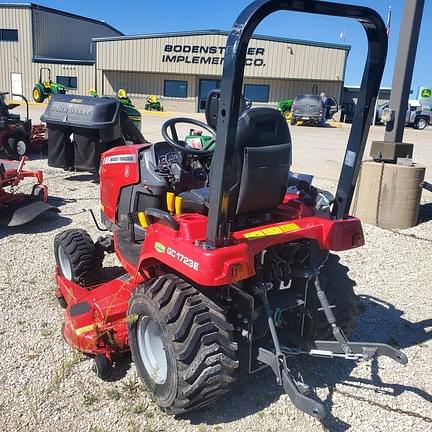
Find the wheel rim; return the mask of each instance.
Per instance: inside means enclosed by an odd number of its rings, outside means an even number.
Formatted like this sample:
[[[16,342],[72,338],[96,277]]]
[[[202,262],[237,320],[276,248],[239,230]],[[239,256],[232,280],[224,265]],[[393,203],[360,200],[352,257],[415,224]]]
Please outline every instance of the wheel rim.
[[[161,385],[166,382],[168,365],[165,347],[161,335],[161,331],[158,325],[147,316],[140,316],[137,327],[137,340],[139,353],[144,366],[149,376],[153,379],[156,384]]]
[[[72,280],[72,271],[70,262],[62,245],[61,247],[61,244],[58,248],[58,261],[62,275],[68,280]]]
[[[18,155],[21,156],[25,155],[27,148],[25,141],[19,140],[16,145],[16,150]]]
[[[39,99],[39,95],[40,97],[38,89],[34,89],[33,94],[33,96],[35,100]]]
[[[426,121],[424,119],[420,119],[419,121],[418,119],[418,128],[420,129],[424,129],[426,126]]]

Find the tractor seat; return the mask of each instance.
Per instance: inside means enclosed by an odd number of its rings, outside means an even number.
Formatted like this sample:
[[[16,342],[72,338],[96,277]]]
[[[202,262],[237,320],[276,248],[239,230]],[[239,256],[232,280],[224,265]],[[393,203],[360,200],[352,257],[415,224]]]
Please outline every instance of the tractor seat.
[[[271,108],[253,108],[243,112],[239,118],[233,158],[231,162],[230,179],[232,186],[228,195],[227,208],[227,215],[231,218],[242,215],[266,211],[277,207],[282,201],[288,185],[288,176],[291,163],[291,138],[287,123],[279,111]],[[180,194],[183,199],[183,208],[185,212],[195,212],[208,214],[210,188],[191,189]],[[210,171],[210,185],[212,180],[213,165]]]
[[[43,83],[44,87],[49,88],[50,88],[51,84],[51,80],[47,81],[44,81]]]

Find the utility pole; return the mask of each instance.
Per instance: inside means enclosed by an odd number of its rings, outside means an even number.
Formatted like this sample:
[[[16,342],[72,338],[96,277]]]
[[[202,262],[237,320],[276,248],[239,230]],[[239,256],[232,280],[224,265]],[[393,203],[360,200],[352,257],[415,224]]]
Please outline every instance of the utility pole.
[[[410,89],[424,5],[424,0],[405,0],[403,15],[400,31],[389,106],[386,127],[384,141],[372,141],[370,156],[374,159],[362,163],[354,206],[354,214],[366,222],[388,229],[402,229],[414,226],[418,218],[422,187],[424,185],[425,167],[418,164],[412,164],[413,144],[403,142],[404,129]],[[390,16],[387,27],[389,31]]]
[[[391,95],[389,106],[394,113],[393,119],[386,124],[386,129],[384,141],[391,143],[403,143],[403,138],[406,114],[411,83],[422,17],[424,5],[424,0],[405,0],[403,17],[400,29],[396,61],[393,76]]]

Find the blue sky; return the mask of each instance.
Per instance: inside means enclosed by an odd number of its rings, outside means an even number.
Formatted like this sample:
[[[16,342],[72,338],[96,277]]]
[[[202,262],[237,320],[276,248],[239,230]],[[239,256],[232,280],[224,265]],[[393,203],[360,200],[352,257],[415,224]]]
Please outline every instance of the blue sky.
[[[247,0],[219,0],[215,1],[193,0],[140,0],[94,0],[88,1],[78,0],[35,0],[36,3],[97,19],[104,20],[126,34],[142,34],[159,32],[210,29],[228,30],[241,10],[251,2]],[[346,43],[352,47],[348,60],[345,82],[348,85],[359,85],[366,54],[366,39],[362,27],[355,21],[301,14],[279,12],[267,18],[257,29],[257,33],[267,35],[327,42],[341,43],[340,34],[346,29]],[[413,78],[411,86],[415,94],[419,85],[432,86],[432,58],[431,54],[432,36],[432,26],[430,20],[432,16],[432,0],[426,0]],[[377,10],[386,22],[388,6],[392,6],[392,19],[387,62],[382,85],[390,88],[400,29],[404,0],[345,0],[346,3],[372,7]],[[8,1],[0,0],[2,4]]]

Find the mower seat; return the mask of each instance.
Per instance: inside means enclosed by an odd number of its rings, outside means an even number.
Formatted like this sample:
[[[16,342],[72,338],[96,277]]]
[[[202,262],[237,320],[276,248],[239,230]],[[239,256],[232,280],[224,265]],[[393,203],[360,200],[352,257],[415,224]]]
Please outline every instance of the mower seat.
[[[253,108],[243,112],[239,118],[234,153],[231,165],[231,177],[230,182],[233,186],[228,194],[227,213],[230,218],[242,215],[259,212],[275,208],[281,203],[288,185],[288,178],[291,161],[291,138],[287,123],[279,111],[271,108]],[[208,213],[209,193],[209,188],[192,189],[192,190],[182,193],[184,211],[204,213]],[[210,184],[212,179],[213,164],[210,171]]]

